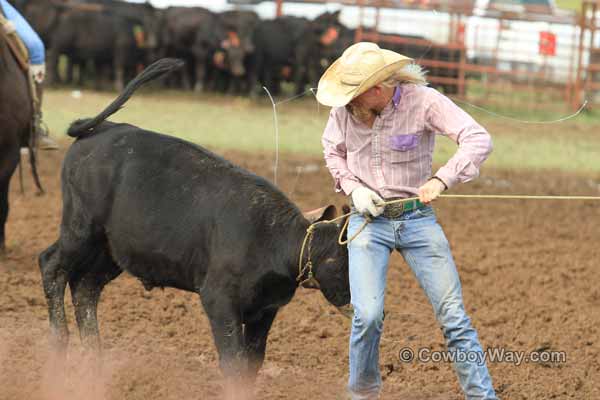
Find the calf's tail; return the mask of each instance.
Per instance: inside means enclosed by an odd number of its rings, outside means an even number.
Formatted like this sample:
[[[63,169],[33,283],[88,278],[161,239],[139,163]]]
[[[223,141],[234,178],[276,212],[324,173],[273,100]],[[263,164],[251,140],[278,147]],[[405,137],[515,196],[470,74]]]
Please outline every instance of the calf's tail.
[[[107,107],[99,114],[95,117],[90,119],[79,119],[72,123],[67,132],[70,137],[81,137],[92,133],[94,128],[105,120],[110,116],[120,110],[137,89],[146,83],[169,73],[182,67],[185,63],[180,59],[164,58],[155,62],[143,70],[137,77],[130,81],[118,97]]]

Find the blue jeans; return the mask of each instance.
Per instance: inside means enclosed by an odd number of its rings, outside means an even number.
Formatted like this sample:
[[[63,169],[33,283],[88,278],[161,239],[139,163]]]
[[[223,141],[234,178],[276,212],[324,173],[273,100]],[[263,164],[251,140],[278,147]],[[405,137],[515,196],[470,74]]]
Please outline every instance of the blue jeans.
[[[29,53],[30,63],[34,65],[44,64],[45,60],[45,49],[42,40],[25,19],[7,0],[0,0],[0,6],[6,18],[14,24],[17,33],[27,48]]]
[[[349,361],[350,365],[348,389],[352,399],[376,399],[382,385],[379,367],[379,347],[383,324],[384,297],[389,256],[393,249],[398,249],[412,270],[431,303],[437,320],[441,326],[449,351],[482,352],[478,337],[464,308],[460,281],[448,242],[431,206],[406,213],[395,221],[380,216],[374,219],[349,245],[349,273],[352,304],[354,308],[350,341]],[[453,363],[460,385],[467,399],[497,399],[486,365],[466,362]],[[352,237],[364,222],[364,216],[354,214],[350,217],[348,237]]]

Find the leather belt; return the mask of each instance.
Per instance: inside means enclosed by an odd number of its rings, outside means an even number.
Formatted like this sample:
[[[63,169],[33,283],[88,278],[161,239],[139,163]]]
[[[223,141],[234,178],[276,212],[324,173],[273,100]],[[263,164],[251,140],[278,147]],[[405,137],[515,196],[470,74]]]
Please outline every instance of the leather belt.
[[[386,205],[382,214],[385,218],[392,219],[397,219],[405,213],[426,207],[427,205],[423,203],[417,199],[408,201],[395,203]],[[394,198],[390,199],[386,199],[385,202],[389,201],[400,200],[399,198]]]
[[[381,215],[386,218],[391,219],[396,219],[400,217],[405,213],[426,207],[428,205],[423,203],[417,199],[401,202],[386,205],[382,214]],[[387,202],[396,200],[400,200],[402,198],[388,198],[388,199],[383,200]],[[350,198],[350,205],[354,207],[351,197]]]

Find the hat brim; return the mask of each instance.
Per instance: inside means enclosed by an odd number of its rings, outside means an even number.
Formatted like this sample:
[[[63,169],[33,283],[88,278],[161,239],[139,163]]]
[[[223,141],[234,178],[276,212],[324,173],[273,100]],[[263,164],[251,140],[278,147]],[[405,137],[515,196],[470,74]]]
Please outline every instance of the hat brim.
[[[342,82],[339,73],[340,63],[340,59],[336,60],[324,73],[319,82],[316,98],[321,104],[332,107],[341,107],[346,105],[355,98],[367,90],[390,77],[397,71],[415,60],[389,50],[382,49],[385,65],[381,68],[375,71],[359,85],[349,85]]]

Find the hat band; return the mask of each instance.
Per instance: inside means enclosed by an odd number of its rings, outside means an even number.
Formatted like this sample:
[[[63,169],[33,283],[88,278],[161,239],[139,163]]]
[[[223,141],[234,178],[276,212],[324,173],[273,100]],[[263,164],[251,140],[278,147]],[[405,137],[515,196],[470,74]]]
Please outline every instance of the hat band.
[[[359,82],[344,80],[343,77],[340,81],[342,84],[350,86],[361,86],[359,85],[363,82]]]

